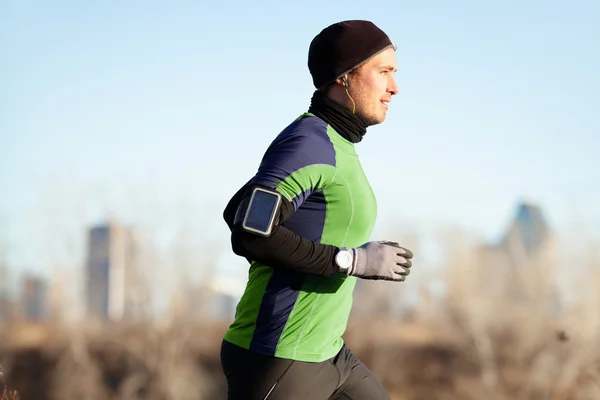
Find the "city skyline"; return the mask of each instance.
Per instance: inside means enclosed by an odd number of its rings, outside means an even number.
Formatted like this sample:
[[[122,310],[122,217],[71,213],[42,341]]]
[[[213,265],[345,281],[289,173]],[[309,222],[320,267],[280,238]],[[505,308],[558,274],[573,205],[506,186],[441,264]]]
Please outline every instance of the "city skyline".
[[[184,239],[176,245],[173,261],[178,269],[174,271],[153,257],[157,251],[143,241],[148,232],[142,232],[116,219],[111,219],[104,223],[88,225],[84,248],[85,260],[71,279],[28,275],[19,278],[18,291],[10,290],[10,284],[6,281],[7,269],[0,264],[0,297],[0,315],[11,301],[15,303],[17,315],[36,320],[45,320],[49,318],[74,319],[95,319],[117,321],[132,321],[184,315],[188,318],[231,318],[245,287],[246,260],[238,259],[238,266],[244,268],[244,272],[229,275],[216,268],[217,260],[207,260],[205,265]],[[568,281],[555,281],[559,260],[556,256],[560,244],[555,231],[547,220],[542,206],[526,202],[516,203],[508,224],[499,236],[490,241],[483,238],[462,242],[456,237],[460,246],[467,246],[476,262],[476,274],[483,280],[479,286],[512,291],[520,296],[518,281],[541,290],[540,273],[555,296],[555,307],[564,306],[571,298]],[[378,295],[387,304],[381,311],[394,313],[408,310],[417,303],[422,283],[435,296],[445,296],[453,281],[437,286],[438,276],[430,281],[424,276],[410,278],[414,283],[403,288],[402,293],[384,295],[395,288],[391,286],[378,286],[377,282],[360,281],[357,287],[356,296],[366,295],[371,303]],[[174,276],[174,280],[169,284],[156,274],[156,267]],[[443,269],[454,268],[451,248],[449,258],[442,261]],[[190,264],[202,273],[191,280]],[[499,284],[505,280],[506,288]]]

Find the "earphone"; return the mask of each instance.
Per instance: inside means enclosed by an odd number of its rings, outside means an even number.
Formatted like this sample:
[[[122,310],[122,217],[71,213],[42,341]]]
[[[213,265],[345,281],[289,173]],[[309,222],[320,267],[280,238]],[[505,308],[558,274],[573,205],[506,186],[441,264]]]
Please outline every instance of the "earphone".
[[[356,109],[356,105],[354,99],[353,99],[348,91],[348,86],[349,88],[347,77],[347,75],[343,76],[342,79],[343,85],[346,89],[346,93],[348,97],[351,101],[353,105],[353,108],[352,113],[354,114]]]

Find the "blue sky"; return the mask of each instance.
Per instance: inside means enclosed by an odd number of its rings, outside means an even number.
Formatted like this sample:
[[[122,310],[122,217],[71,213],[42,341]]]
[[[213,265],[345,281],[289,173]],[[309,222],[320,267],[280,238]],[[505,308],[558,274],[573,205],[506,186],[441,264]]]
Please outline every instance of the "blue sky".
[[[50,252],[56,260],[74,252],[81,258],[83,228],[112,214],[148,229],[165,242],[183,225],[194,232],[194,237],[227,252],[228,236],[220,216],[226,200],[255,171],[264,150],[277,133],[307,107],[313,90],[306,65],[308,42],[326,25],[344,19],[370,19],[383,28],[397,45],[399,95],[393,99],[386,123],[370,129],[358,150],[380,204],[376,235],[415,230],[427,234],[451,224],[493,239],[501,233],[522,197],[540,203],[554,227],[573,239],[573,232],[600,239],[600,121],[600,55],[598,51],[600,6],[597,1],[502,1],[338,2],[304,1],[300,3],[170,1],[86,2],[65,1],[45,2],[7,0],[0,8],[0,240],[12,268],[51,273]]]

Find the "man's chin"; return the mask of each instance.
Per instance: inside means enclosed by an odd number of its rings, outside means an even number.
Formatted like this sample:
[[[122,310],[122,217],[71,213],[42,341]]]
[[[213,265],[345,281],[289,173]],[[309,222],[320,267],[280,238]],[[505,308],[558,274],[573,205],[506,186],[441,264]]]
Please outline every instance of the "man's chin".
[[[368,126],[372,126],[380,124],[384,122],[385,120],[385,115],[383,116],[366,118],[364,119],[366,122]]]
[[[357,113],[365,123],[369,126],[377,125],[383,123],[386,118],[386,113],[384,113],[380,115],[375,115],[372,113],[367,114],[363,113]]]

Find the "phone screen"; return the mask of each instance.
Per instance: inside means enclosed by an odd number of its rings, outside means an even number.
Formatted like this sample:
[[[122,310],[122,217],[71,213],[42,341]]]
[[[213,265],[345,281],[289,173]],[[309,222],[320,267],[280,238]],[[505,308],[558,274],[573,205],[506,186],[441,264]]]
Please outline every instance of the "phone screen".
[[[272,218],[272,217],[277,210],[278,200],[279,199],[276,195],[257,190],[255,193],[252,201],[247,212],[246,227],[257,230],[264,233],[268,232]]]

